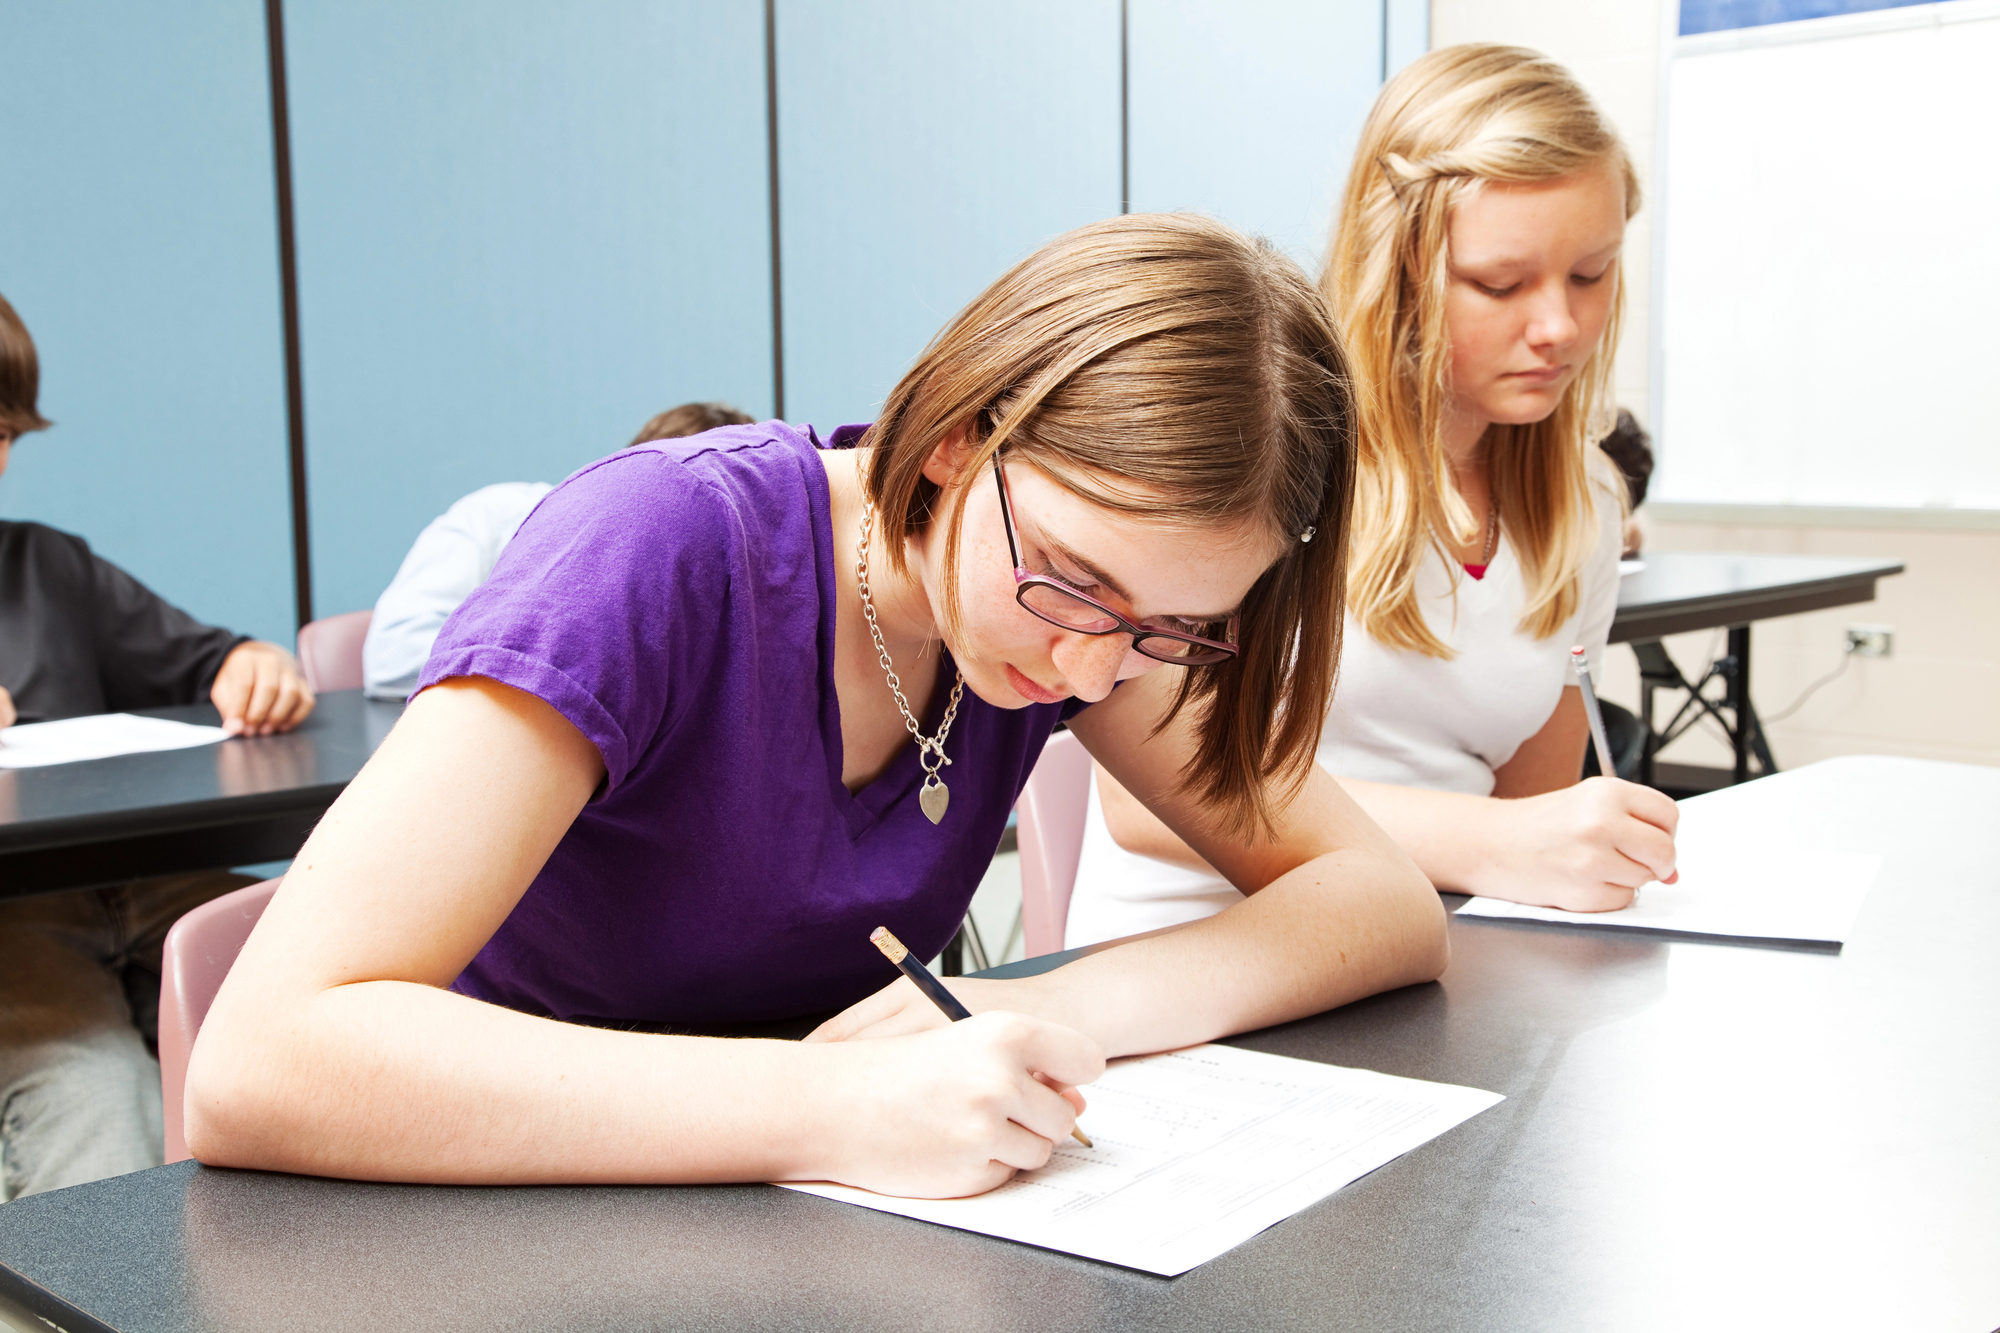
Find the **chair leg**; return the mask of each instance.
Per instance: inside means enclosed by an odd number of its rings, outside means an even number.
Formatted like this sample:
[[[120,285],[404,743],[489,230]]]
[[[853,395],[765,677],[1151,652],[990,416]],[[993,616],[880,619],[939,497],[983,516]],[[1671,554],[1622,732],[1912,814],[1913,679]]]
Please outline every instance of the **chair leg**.
[[[983,937],[975,918],[968,912],[960,932],[960,936],[966,946],[972,971],[982,971],[992,966],[993,962],[984,944]]]

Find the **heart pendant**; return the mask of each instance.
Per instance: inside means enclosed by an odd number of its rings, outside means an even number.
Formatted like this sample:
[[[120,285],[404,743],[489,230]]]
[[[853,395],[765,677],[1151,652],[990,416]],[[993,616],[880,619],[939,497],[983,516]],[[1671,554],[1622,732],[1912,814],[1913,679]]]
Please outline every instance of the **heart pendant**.
[[[922,811],[934,825],[940,823],[946,811],[949,795],[947,787],[940,781],[933,785],[925,785],[920,789],[919,798]]]

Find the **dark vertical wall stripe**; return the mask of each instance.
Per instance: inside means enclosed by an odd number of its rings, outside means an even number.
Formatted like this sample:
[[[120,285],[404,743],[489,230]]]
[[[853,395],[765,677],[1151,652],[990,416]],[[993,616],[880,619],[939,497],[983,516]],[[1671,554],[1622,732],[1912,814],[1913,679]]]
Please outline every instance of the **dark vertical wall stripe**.
[[[1120,127],[1120,187],[1121,215],[1131,213],[1130,167],[1130,116],[1129,77],[1130,50],[1129,31],[1129,0],[1120,0],[1120,44],[1119,67],[1120,86],[1119,103]]]
[[[308,521],[305,431],[288,98],[282,0],[265,0],[284,349],[291,517],[296,619],[301,627],[313,618],[313,593]]]
[[[771,283],[774,416],[785,419],[786,410],[780,195],[778,93],[775,0],[765,0],[764,11],[768,179]]]

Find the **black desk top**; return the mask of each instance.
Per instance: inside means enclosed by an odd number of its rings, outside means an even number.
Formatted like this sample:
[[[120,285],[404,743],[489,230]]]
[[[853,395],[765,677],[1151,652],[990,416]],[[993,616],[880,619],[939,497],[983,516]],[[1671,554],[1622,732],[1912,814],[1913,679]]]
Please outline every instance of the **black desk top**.
[[[363,765],[403,711],[402,703],[368,701],[358,690],[322,694],[312,715],[296,731],[280,736],[234,739],[207,746],[0,772],[0,897],[101,883],[141,874],[165,873],[289,857],[313,823]],[[146,714],[208,726],[220,723],[214,707],[207,704],[147,710]]]
[[[1611,643],[1653,639],[1676,633],[1734,625],[1873,600],[1876,580],[1903,572],[1901,561],[1836,557],[1675,552],[1643,552],[1644,569],[1621,577],[1617,611],[1610,635]]]
[[[1741,801],[1756,821],[1783,817],[1827,847],[1881,851],[1888,858],[1845,951],[1763,947],[1497,921],[1453,921],[1453,964],[1443,979],[1238,1040],[1259,1050],[1495,1089],[1509,1099],[1212,1262],[1172,1280],[765,1187],[456,1189],[353,1183],[176,1166],[0,1205],[0,1295],[32,1299],[31,1280],[126,1333],[219,1330],[797,1329],[1017,1330],[1583,1330],[1993,1328],[2000,1310],[2000,970],[1989,965],[1999,926],[2000,770],[1899,760],[1836,760],[1700,799]],[[44,1308],[72,1331],[98,1327],[53,1304]]]

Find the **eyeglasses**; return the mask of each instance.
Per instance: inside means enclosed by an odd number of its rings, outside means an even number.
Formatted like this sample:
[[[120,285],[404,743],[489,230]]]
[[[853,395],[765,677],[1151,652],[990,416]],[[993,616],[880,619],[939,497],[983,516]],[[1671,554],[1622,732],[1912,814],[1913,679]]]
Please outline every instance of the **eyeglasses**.
[[[1000,457],[996,452],[993,464],[1013,564],[1017,602],[1036,616],[1065,629],[1089,635],[1131,634],[1135,650],[1155,660],[1185,666],[1218,664],[1234,657],[1240,652],[1235,644],[1134,623],[1109,607],[1056,578],[1032,573],[1024,566],[1007,483]],[[1236,621],[1229,621],[1229,633],[1234,636]]]

